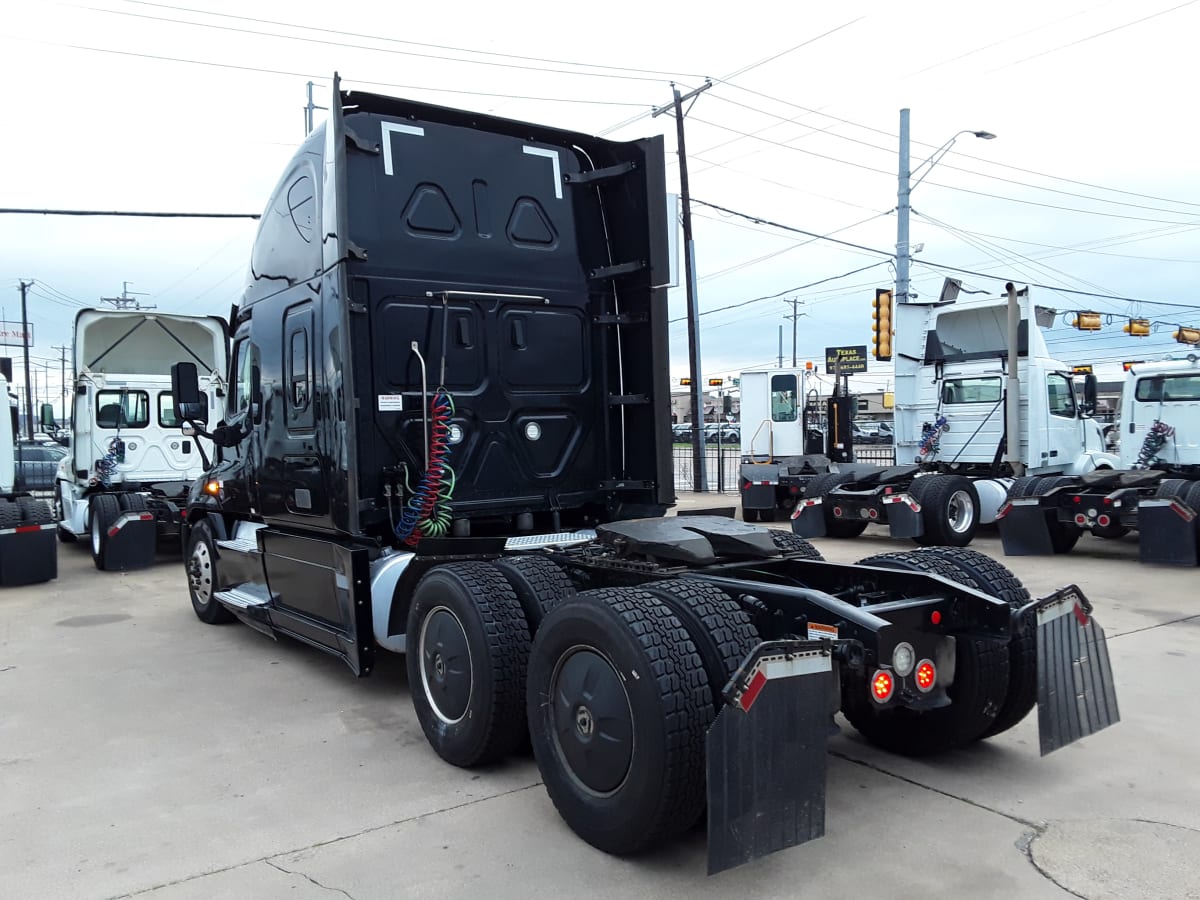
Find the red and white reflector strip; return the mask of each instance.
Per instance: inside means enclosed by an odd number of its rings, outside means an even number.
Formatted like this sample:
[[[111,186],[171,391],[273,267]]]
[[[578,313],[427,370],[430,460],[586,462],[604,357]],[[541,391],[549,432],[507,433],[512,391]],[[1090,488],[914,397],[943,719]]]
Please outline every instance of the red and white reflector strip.
[[[767,683],[774,680],[832,671],[831,656],[819,650],[788,654],[775,654],[761,657],[752,669],[745,674],[742,684],[735,695],[734,702],[744,711],[748,712]]]
[[[797,519],[804,510],[820,505],[822,502],[821,498],[809,498],[798,501],[795,508],[790,517],[792,519]]]
[[[15,534],[22,534],[54,529],[58,526],[54,523],[49,524],[16,526],[12,528],[0,529],[0,536]]]
[[[1044,624],[1070,614],[1074,615],[1081,626],[1086,626],[1091,619],[1083,600],[1072,590],[1066,590],[1054,601],[1037,609],[1037,620],[1039,627]]]
[[[871,697],[881,705],[891,699],[895,688],[895,680],[890,672],[880,669],[873,674],[870,685]]]
[[[887,494],[881,498],[882,503],[887,504],[891,503],[894,504],[899,503],[907,505],[913,512],[920,512],[922,508],[920,504],[915,500],[911,494],[905,493]]]
[[[134,521],[154,521],[155,515],[151,512],[128,512],[121,515],[107,531],[108,537],[113,537],[126,525]]]
[[[919,691],[923,693],[927,693],[932,690],[936,683],[937,674],[935,665],[928,659],[923,659],[918,664],[914,672],[914,680]]]

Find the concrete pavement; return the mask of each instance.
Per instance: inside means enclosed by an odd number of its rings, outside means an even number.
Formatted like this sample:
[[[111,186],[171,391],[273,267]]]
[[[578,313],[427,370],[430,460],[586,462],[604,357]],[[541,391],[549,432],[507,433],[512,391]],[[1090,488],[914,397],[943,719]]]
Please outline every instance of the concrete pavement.
[[[0,897],[311,898],[600,896],[615,897],[838,896],[1200,897],[1200,806],[1194,802],[1200,703],[1192,687],[1200,642],[1195,570],[1148,568],[1136,564],[1136,543],[1085,538],[1071,556],[1006,560],[1035,594],[1075,581],[1091,598],[1108,633],[1123,722],[1044,759],[1038,757],[1034,718],[997,738],[934,760],[907,760],[876,751],[846,726],[830,747],[826,837],[713,878],[704,877],[704,834],[698,830],[659,852],[632,859],[608,858],[577,839],[558,818],[528,757],[473,772],[447,767],[429,749],[412,712],[402,658],[385,656],[371,679],[355,680],[340,662],[292,642],[275,643],[242,626],[205,627],[191,613],[180,562],[165,556],[149,571],[122,575],[95,572],[85,549],[62,546],[57,582],[0,592]],[[857,541],[817,541],[828,559],[849,561],[906,546],[871,531]],[[682,498],[682,506],[734,505],[735,495]],[[974,546],[1003,560],[996,536],[984,534]]]

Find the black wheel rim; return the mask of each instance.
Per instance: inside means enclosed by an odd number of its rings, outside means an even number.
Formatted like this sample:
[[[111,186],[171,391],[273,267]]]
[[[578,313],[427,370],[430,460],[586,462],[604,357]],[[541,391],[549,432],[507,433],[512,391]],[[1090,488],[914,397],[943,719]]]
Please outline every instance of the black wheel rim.
[[[622,680],[607,658],[590,648],[572,648],[559,662],[551,681],[551,722],[557,749],[567,769],[586,790],[596,794],[610,794],[621,786],[628,774],[632,762],[635,736],[631,706]]]
[[[473,688],[472,665],[467,637],[461,623],[452,611],[445,607],[437,607],[426,616],[422,624],[419,647],[422,683],[427,699],[437,717],[447,724],[455,724],[463,718],[469,705]]]

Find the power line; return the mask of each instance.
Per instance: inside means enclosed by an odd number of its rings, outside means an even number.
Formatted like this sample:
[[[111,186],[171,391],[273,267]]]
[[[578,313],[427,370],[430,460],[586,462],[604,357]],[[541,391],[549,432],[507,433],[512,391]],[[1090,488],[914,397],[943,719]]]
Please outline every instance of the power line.
[[[307,79],[319,79],[325,76],[307,73],[168,56],[159,55],[26,38],[15,38],[9,35],[0,35],[3,39],[24,41],[41,45],[122,56],[240,71]],[[569,98],[560,98],[443,88],[424,85],[413,85],[356,79],[352,81],[356,84],[405,90],[422,91],[502,99],[607,106],[641,107],[647,105],[626,102]]]
[[[735,216],[790,232],[826,240],[832,243],[891,258],[895,255],[891,252],[821,235],[791,226],[784,225],[765,218],[737,211],[705,201],[693,198],[692,202]],[[1200,309],[1200,305],[1174,303],[1085,291],[1029,282],[1030,287],[1089,297],[1178,308]],[[928,260],[914,259],[914,263],[929,267],[971,275],[993,281],[1006,281],[1011,279],[950,265],[933,262]]]
[[[209,213],[97,210],[18,208],[0,208],[0,214],[54,215],[61,216],[143,217],[162,218],[239,219],[259,219],[262,215],[258,213],[245,214],[241,213]]]

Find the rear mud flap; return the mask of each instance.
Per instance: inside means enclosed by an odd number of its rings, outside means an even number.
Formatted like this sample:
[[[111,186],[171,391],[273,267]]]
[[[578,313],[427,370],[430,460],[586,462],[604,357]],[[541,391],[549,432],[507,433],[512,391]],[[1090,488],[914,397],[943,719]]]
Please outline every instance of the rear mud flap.
[[[1078,587],[1071,585],[1033,604],[1031,612],[1036,617],[1038,678],[1038,718],[1040,751],[1043,756],[1119,721],[1119,713],[1104,631],[1091,616],[1092,607]]]
[[[1197,566],[1197,517],[1187,506],[1174,500],[1156,498],[1143,500],[1138,507],[1139,549],[1141,563],[1147,563],[1180,566]]]
[[[31,524],[0,530],[0,586],[18,586],[45,582],[57,578],[57,551],[56,524]]]
[[[829,733],[832,672],[831,643],[826,641],[763,642],[747,659],[725,690],[727,705],[722,708],[707,735],[708,869],[710,875],[823,836],[825,828],[826,747]]]
[[[1055,552],[1048,524],[1048,517],[1053,512],[1043,509],[1038,498],[1009,500],[1007,512],[996,520],[1005,555],[1010,556],[1037,555],[1054,555]]]
[[[773,510],[777,507],[776,488],[775,484],[743,483],[741,490],[741,503],[744,508]]]
[[[913,510],[906,502],[893,502],[886,505],[886,513],[891,538],[915,538],[924,535],[923,519],[921,509]]]
[[[809,538],[826,536],[827,532],[824,507],[820,498],[799,500],[790,518],[792,532],[800,537]]]
[[[154,563],[157,543],[157,525],[154,513],[147,511],[129,511],[123,513],[109,526],[107,538],[102,550],[104,569],[108,571],[125,571],[150,567]]]

